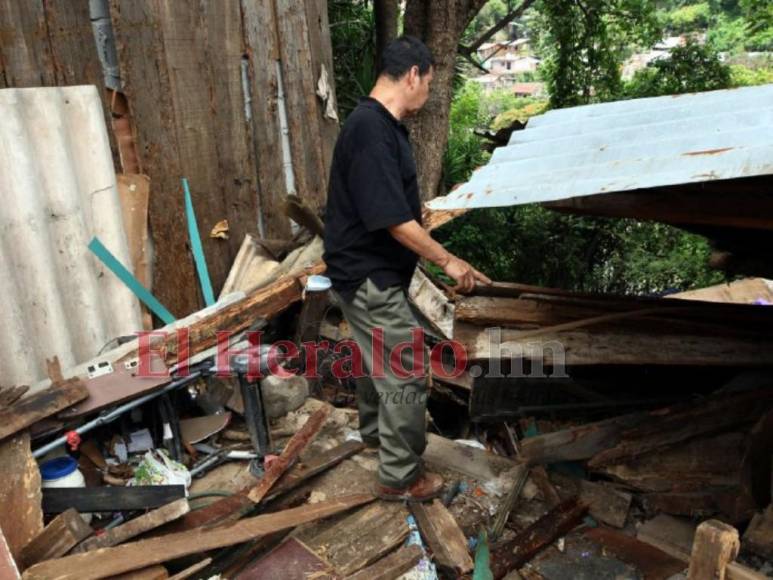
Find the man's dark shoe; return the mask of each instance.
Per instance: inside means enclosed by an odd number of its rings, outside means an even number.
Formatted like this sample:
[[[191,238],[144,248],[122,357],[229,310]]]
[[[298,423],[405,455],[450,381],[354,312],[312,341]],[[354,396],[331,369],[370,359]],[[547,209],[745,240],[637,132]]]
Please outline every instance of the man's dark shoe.
[[[380,499],[388,501],[408,501],[419,502],[428,501],[439,496],[443,490],[444,480],[440,475],[429,472],[424,472],[415,482],[406,488],[393,488],[377,483],[375,489],[375,493]]]
[[[368,454],[378,454],[380,448],[380,444],[378,439],[363,439],[364,447],[363,451]]]

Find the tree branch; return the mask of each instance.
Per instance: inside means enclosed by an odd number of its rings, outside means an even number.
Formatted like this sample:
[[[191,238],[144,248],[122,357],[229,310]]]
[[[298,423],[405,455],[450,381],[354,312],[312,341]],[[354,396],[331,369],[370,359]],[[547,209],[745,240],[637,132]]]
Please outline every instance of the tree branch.
[[[481,35],[481,36],[467,48],[471,52],[477,51],[478,48],[493,37],[498,32],[510,23],[510,22],[519,17],[533,4],[534,0],[523,0],[519,6],[511,11],[496,23],[487,31]]]

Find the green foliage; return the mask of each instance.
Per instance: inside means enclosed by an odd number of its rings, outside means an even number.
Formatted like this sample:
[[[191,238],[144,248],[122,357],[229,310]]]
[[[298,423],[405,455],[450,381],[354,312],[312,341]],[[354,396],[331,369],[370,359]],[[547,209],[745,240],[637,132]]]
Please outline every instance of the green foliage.
[[[503,128],[512,126],[516,122],[525,123],[533,116],[539,115],[545,112],[548,107],[548,102],[544,100],[525,98],[521,98],[522,103],[497,115],[491,124],[491,128],[495,131]]]
[[[735,87],[748,86],[752,86],[764,84],[773,83],[773,69],[767,68],[751,69],[741,65],[730,65],[731,75],[731,85]]]
[[[336,94],[340,117],[343,121],[356,105],[358,97],[368,94],[376,80],[375,61],[375,26],[371,3],[366,0],[329,0],[328,5],[335,80],[336,84]]]
[[[646,68],[636,72],[632,80],[626,85],[625,92],[626,96],[635,98],[721,89],[731,87],[731,69],[721,61],[717,52],[711,46],[688,42],[685,46],[673,48],[669,57],[651,62]]]
[[[436,235],[447,248],[470,262],[496,280],[566,288],[580,291],[649,294],[675,289],[682,290],[710,285],[722,281],[724,276],[706,269],[710,248],[704,239],[669,226],[655,223],[572,216],[554,212],[537,205],[513,207],[475,210],[460,217],[441,229]]]
[[[743,18],[731,18],[721,13],[717,18],[707,32],[707,42],[721,52],[737,52],[742,50],[747,39],[746,22]]]
[[[539,39],[539,51],[543,59],[541,72],[547,83],[552,108],[558,108],[614,99],[621,92],[620,63],[629,52],[632,44],[652,45],[661,34],[652,0],[540,0],[537,9],[538,16],[535,20],[535,31]]]
[[[699,3],[685,5],[678,8],[668,14],[668,20],[667,25],[670,32],[677,34],[689,32],[708,27],[712,17],[712,11],[708,2],[703,2]]]
[[[484,128],[488,125],[490,114],[484,104],[483,91],[477,83],[467,81],[455,95],[451,105],[450,116],[448,145],[444,156],[444,174],[445,184],[448,189],[455,184],[466,182],[473,170],[477,167],[485,164],[488,159],[488,153],[482,149],[480,139],[475,133],[475,129]]]

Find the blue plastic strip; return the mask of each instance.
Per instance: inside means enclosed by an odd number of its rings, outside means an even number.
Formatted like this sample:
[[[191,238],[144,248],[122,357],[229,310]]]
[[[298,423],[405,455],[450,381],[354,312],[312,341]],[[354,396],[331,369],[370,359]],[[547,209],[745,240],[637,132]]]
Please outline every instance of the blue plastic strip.
[[[120,262],[101,242],[96,236],[89,243],[88,247],[137,297],[147,307],[166,324],[170,324],[175,322],[175,318],[133,275],[130,271],[123,266]]]
[[[193,254],[202,291],[206,306],[209,306],[215,303],[214,295],[208,271],[194,211],[188,181],[186,178],[182,178],[185,197],[185,203],[189,237]]]

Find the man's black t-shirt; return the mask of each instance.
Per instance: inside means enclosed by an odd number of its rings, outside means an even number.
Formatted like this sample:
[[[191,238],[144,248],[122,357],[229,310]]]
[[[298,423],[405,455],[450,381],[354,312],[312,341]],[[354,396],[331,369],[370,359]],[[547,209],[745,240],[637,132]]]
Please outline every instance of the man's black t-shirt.
[[[336,143],[332,162],[325,219],[324,260],[335,290],[347,301],[351,301],[358,287],[368,277],[381,289],[397,284],[408,287],[419,257],[392,237],[387,228],[415,219],[421,224],[421,209],[415,163],[406,128],[379,101],[365,96],[346,120]]]

